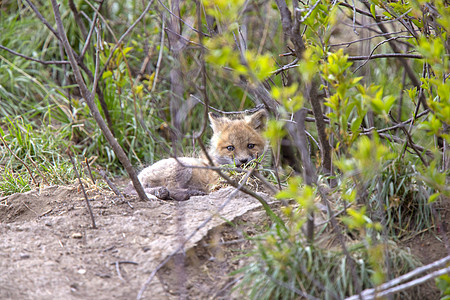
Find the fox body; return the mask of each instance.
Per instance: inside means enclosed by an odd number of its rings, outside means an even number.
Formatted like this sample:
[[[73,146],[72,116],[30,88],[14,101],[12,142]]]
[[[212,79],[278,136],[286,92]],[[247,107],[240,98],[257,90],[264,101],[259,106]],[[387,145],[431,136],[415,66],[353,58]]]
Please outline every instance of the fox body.
[[[220,179],[216,171],[205,168],[209,165],[207,158],[180,157],[175,160],[175,158],[164,159],[142,170],[138,177],[146,192],[163,199],[186,200],[195,195],[203,195],[209,192],[211,187]],[[210,157],[216,165],[232,164],[239,167],[262,155],[266,148],[266,141],[262,136],[262,132],[265,127],[268,113],[264,110],[260,110],[252,115],[243,117],[236,119],[232,119],[225,117],[219,117],[210,113],[209,117],[213,131],[210,148],[208,153]]]

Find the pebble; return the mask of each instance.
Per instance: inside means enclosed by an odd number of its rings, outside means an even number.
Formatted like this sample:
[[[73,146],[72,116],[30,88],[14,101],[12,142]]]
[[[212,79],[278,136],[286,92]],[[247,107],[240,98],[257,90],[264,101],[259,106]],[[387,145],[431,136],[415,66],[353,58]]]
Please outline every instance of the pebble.
[[[72,238],[77,239],[81,239],[83,237],[81,233],[77,232],[72,234]]]
[[[30,258],[30,255],[26,253],[20,253],[19,255],[20,259],[26,259]]]

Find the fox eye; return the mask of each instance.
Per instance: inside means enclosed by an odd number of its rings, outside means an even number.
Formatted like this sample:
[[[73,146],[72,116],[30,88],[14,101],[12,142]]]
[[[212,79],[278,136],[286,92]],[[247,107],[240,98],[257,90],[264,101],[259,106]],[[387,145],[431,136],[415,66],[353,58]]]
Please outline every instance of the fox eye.
[[[231,145],[229,146],[228,146],[225,148],[229,151],[234,151],[235,147]]]
[[[248,143],[247,148],[252,149],[255,147],[255,144],[249,144]]]

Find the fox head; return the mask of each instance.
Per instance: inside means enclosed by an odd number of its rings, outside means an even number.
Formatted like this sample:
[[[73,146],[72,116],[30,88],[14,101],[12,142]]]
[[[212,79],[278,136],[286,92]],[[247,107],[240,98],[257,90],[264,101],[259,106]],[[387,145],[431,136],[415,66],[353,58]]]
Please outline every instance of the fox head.
[[[260,110],[252,115],[237,119],[232,119],[225,117],[220,117],[210,113],[209,117],[214,134],[211,140],[211,145],[210,154],[214,161],[219,165],[230,164],[234,164],[238,167],[262,155],[266,148],[266,141],[262,136],[262,132],[265,128],[267,119],[267,110]]]

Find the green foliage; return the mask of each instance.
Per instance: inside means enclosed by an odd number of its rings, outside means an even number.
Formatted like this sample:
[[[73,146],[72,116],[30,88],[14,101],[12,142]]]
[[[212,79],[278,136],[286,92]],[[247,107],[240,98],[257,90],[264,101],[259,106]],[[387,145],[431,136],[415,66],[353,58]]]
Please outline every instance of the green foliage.
[[[360,288],[373,287],[416,266],[417,262],[395,245],[394,241],[428,229],[434,224],[430,204],[449,196],[448,171],[443,166],[443,144],[450,142],[450,95],[448,34],[450,30],[450,11],[445,1],[372,1],[366,12],[378,21],[393,22],[407,30],[412,37],[389,36],[390,41],[408,44],[408,51],[422,55],[423,59],[407,60],[413,74],[422,74],[420,86],[412,87],[409,79],[402,83],[403,65],[396,59],[366,60],[364,66],[349,59],[354,51],[336,47],[335,38],[348,42],[348,38],[339,35],[341,18],[347,14],[354,23],[353,30],[360,31],[352,15],[360,12],[331,1],[300,1],[291,21],[297,20],[305,47],[302,57],[294,60],[286,46],[292,33],[283,33],[277,3],[264,1],[201,1],[201,26],[198,26],[196,1],[180,2],[180,33],[174,24],[162,26],[161,15],[168,14],[163,8],[150,11],[117,49],[111,53],[117,39],[141,13],[143,4],[139,2],[116,2],[103,5],[102,14],[108,22],[99,21],[101,48],[89,46],[83,60],[83,75],[89,89],[94,89],[88,73],[95,73],[95,57],[98,49],[100,69],[106,68],[97,84],[103,95],[97,93],[95,100],[98,107],[104,102],[108,110],[114,135],[134,165],[148,164],[168,155],[166,148],[173,146],[188,154],[194,146],[188,139],[171,140],[199,129],[203,123],[203,107],[190,102],[192,94],[208,97],[210,106],[224,110],[240,110],[261,102],[260,95],[253,89],[264,86],[272,97],[278,118],[269,121],[265,135],[273,149],[275,161],[282,157],[281,144],[288,136],[286,125],[297,110],[311,107],[304,94],[312,85],[320,86],[319,96],[326,116],[326,133],[332,148],[334,186],[328,198],[334,211],[341,213],[336,221],[342,237],[348,244],[349,256],[334,245],[323,247],[321,240],[338,238],[325,223],[316,233],[315,239],[306,243],[301,229],[312,212],[320,216],[317,185],[306,185],[299,174],[293,174],[276,198],[292,204],[283,208],[285,223],[280,221],[264,235],[264,240],[253,253],[255,260],[242,270],[245,295],[251,298],[276,299],[293,299],[301,291],[324,299],[344,297],[355,293]],[[74,84],[70,67],[60,65],[41,65],[2,50],[0,56],[0,132],[13,152],[28,165],[40,184],[46,180],[51,184],[73,183],[74,173],[65,151],[70,144],[78,161],[85,157],[95,160],[96,165],[120,175],[122,168]],[[58,41],[38,19],[27,5],[9,2],[3,5],[9,12],[0,14],[0,44],[32,58],[43,60],[62,60]],[[30,190],[34,184],[28,171],[2,144],[0,150],[0,190],[3,195]],[[71,45],[78,54],[85,45],[85,38],[64,0],[60,8]],[[398,129],[385,129],[415,115],[424,105],[430,108],[428,115],[404,126],[409,135]],[[39,10],[48,21],[54,19],[50,3],[39,3]],[[311,141],[310,151],[320,153],[313,157],[313,163],[320,171],[322,154]],[[390,52],[386,42],[379,37],[372,37],[378,51]],[[93,9],[82,1],[74,4],[91,18]],[[318,136],[317,127],[306,124],[307,130],[315,140]],[[410,139],[428,151],[411,151]],[[445,293],[449,281],[442,277],[437,284]],[[176,70],[183,74],[178,82],[170,83]],[[201,40],[191,26],[205,33]],[[353,261],[357,275],[351,274],[349,266]],[[201,69],[204,61],[206,70],[204,82]],[[177,114],[181,119],[179,128],[175,128]],[[181,93],[174,92],[176,83],[181,86]],[[395,273],[386,274],[389,263]],[[409,98],[401,99],[401,88]],[[82,21],[88,29],[90,23],[83,17]],[[146,61],[145,72],[141,74],[142,63]],[[161,36],[168,37],[161,45]]]
[[[76,159],[90,158],[98,165],[120,175],[123,171],[117,158],[92,117],[84,99],[80,99],[76,86],[67,84],[63,75],[63,67],[59,65],[43,66],[1,50],[0,56],[0,128],[7,144],[17,156],[28,165],[39,184],[43,184],[43,178],[50,184],[67,184],[72,182],[74,178],[73,167],[64,151],[70,143],[76,151]],[[108,68],[98,84],[103,91],[103,96],[111,118],[116,138],[125,150],[133,164],[141,165],[151,163],[161,155],[154,143],[166,143],[157,132],[158,126],[163,122],[160,117],[148,117],[166,109],[163,99],[166,90],[158,91],[151,95],[143,92],[143,84],[132,86],[130,82],[131,68],[141,59],[135,55],[142,52],[142,44],[134,47],[125,46],[116,50]],[[42,60],[61,60],[59,47],[56,39],[36,17],[33,11],[27,6],[10,14],[0,14],[0,25],[3,31],[0,37],[0,44],[28,56]],[[5,146],[1,143],[0,154],[0,164],[2,168],[1,193],[6,194],[28,190],[35,186],[26,168],[6,150]],[[77,52],[81,49],[80,31],[71,16],[63,20],[72,45]],[[95,70],[94,54],[89,47],[85,57],[85,64],[93,74]],[[50,4],[39,6],[40,13],[49,20],[54,18]],[[112,48],[111,44],[105,43],[100,54],[100,63],[104,63]],[[117,31],[122,24],[120,19],[110,18]],[[67,4],[60,7],[62,15],[69,12]],[[141,122],[147,126],[147,132],[142,129]],[[84,12],[89,13],[90,9],[85,7]],[[96,104],[100,107],[98,95]]]
[[[42,184],[46,181],[49,184],[66,184],[70,182],[74,179],[73,167],[63,154],[65,151],[65,144],[69,133],[63,129],[56,133],[48,129],[45,131],[36,131],[30,124],[26,124],[22,118],[19,117],[14,120],[8,119],[7,130],[6,134],[0,127],[0,132],[4,138],[8,146],[16,156],[12,156],[7,150],[5,145],[0,153],[0,161],[5,162],[3,174],[0,180],[0,194],[7,195],[17,192],[24,192],[30,190],[34,184],[30,175],[23,163],[16,159],[17,155],[30,169],[36,178],[38,184]]]
[[[446,300],[450,299],[450,275],[446,274],[443,275],[436,278],[436,285],[439,289],[441,292],[441,300]]]
[[[258,242],[258,248],[249,254],[255,259],[245,267],[239,270],[244,276],[239,285],[239,291],[243,297],[251,299],[289,299],[300,298],[303,293],[322,299],[341,299],[354,294],[359,287],[364,289],[380,283],[386,271],[380,261],[385,260],[384,253],[389,253],[392,262],[396,267],[394,271],[404,273],[418,266],[417,261],[408,253],[402,250],[395,243],[379,244],[371,248],[367,248],[362,244],[358,243],[349,247],[350,258],[341,251],[335,248],[325,248],[306,244],[302,238],[300,228],[293,219],[288,232],[273,228],[262,237],[263,242]],[[349,265],[349,259],[352,259],[357,277],[352,276]],[[324,239],[330,239],[327,233],[322,233]],[[400,273],[389,274],[394,277]]]

